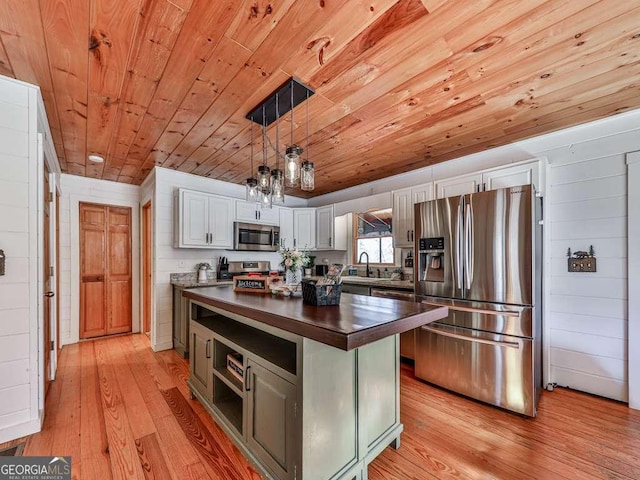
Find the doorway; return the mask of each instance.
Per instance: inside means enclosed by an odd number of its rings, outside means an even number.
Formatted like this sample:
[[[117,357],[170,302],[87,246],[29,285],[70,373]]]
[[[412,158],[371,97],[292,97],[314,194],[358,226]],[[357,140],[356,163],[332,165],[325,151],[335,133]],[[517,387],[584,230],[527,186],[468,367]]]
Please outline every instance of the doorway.
[[[132,328],[132,255],[131,208],[118,206],[93,204],[80,202],[79,207],[80,243],[80,338],[85,339],[114,334],[131,332]]]
[[[152,235],[151,231],[152,227],[151,216],[151,200],[142,206],[142,249],[143,257],[142,261],[143,305],[143,333],[149,335],[151,328],[151,319],[152,265]]]

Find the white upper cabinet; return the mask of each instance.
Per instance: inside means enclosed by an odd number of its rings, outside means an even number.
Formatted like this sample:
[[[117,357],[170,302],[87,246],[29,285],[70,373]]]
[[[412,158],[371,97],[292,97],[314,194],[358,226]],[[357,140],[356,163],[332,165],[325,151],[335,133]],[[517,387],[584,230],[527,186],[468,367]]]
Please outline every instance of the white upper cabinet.
[[[198,192],[183,189],[179,189],[176,196],[175,212],[177,217],[175,223],[174,247],[181,248],[206,248],[229,249],[233,247],[233,214],[234,208],[233,200],[229,198]]]
[[[280,242],[280,247],[289,249],[293,248],[294,232],[294,218],[293,209],[285,207],[280,207],[279,210]]]
[[[316,208],[316,240],[315,247],[319,250],[329,250],[333,249],[334,239],[334,208],[332,204],[327,206]]]
[[[534,185],[535,190],[539,191],[541,184],[539,176],[539,163],[537,161],[513,166],[506,167],[490,171],[483,174],[483,182],[484,190],[492,190],[530,184]]]
[[[333,205],[316,208],[316,241],[315,250],[347,250],[347,215],[335,217]]]
[[[308,250],[315,249],[316,235],[316,208],[297,208],[293,210],[294,218],[294,231],[293,248]]]
[[[392,225],[394,240],[394,246],[397,248],[404,248],[413,247],[414,239],[414,204],[434,199],[434,183],[428,183],[419,186],[393,191],[393,221]]]
[[[481,173],[466,175],[435,182],[437,198],[444,198],[463,195],[481,191],[483,181]]]
[[[270,209],[266,208],[264,209],[254,202],[249,202],[242,200],[235,200],[236,214],[236,221],[248,223],[255,223],[273,225],[279,225],[279,207],[274,207]]]
[[[532,184],[537,191],[541,185],[540,176],[539,161],[534,161],[493,169],[478,173],[451,178],[436,182],[436,186],[437,198],[443,198],[484,191],[506,188],[528,184]]]

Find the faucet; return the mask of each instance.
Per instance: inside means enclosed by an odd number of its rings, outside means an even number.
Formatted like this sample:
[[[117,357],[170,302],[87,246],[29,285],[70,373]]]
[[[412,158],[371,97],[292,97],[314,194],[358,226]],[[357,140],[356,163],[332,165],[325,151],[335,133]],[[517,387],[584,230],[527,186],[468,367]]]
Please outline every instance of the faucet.
[[[369,262],[369,256],[367,252],[361,252],[361,253],[358,259],[358,263],[361,263],[362,257],[364,255],[366,255],[366,277],[369,277],[370,275]]]

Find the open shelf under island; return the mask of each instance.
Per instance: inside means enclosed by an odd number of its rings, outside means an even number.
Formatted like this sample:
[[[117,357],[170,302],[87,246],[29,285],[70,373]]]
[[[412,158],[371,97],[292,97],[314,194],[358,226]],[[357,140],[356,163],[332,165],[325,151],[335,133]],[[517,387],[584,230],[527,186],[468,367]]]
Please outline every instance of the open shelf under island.
[[[389,445],[399,448],[402,429],[399,408],[399,334],[445,317],[448,309],[392,299],[343,294],[340,306],[317,307],[305,304],[298,298],[234,292],[231,287],[215,287],[183,291],[189,302],[190,324],[190,391],[207,409],[230,437],[264,477],[281,480],[349,480],[366,478],[367,465]],[[234,355],[235,373],[227,369],[228,355]],[[238,376],[238,363],[243,374]]]

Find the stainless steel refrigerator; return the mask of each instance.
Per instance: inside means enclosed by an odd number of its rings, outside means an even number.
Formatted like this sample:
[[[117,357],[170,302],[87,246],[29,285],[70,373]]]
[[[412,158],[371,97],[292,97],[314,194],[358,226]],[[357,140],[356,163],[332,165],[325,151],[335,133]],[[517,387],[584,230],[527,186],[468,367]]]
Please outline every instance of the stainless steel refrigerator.
[[[540,198],[536,198],[532,186],[526,185],[419,203],[415,205],[415,230],[416,234],[414,280],[417,300],[449,307],[449,317],[417,329],[415,368],[416,376],[434,384],[476,399],[529,416],[535,416],[537,402],[541,388],[541,254]]]

